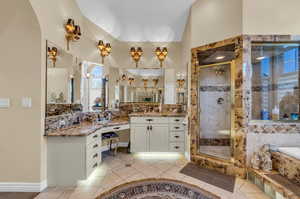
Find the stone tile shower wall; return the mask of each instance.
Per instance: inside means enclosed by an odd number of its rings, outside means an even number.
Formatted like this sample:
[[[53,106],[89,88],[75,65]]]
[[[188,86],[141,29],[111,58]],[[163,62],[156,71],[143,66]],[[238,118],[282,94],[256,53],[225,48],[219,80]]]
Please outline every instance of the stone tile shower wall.
[[[191,157],[192,161],[203,167],[216,169],[218,171],[232,175],[237,175],[245,177],[245,167],[246,153],[245,149],[246,143],[245,120],[244,118],[245,112],[243,100],[244,93],[243,86],[244,75],[242,66],[243,62],[243,41],[241,36],[233,38],[203,46],[198,48],[192,49],[192,66],[191,83],[191,104],[190,111],[191,109],[189,131],[191,134]],[[235,83],[235,95],[234,99],[235,103],[234,112],[234,127],[235,134],[232,140],[233,144],[233,156],[234,160],[229,162],[205,156],[200,155],[198,152],[199,143],[200,141],[199,128],[201,128],[199,119],[198,94],[198,77],[199,67],[197,67],[197,52],[224,46],[230,44],[235,44],[235,69],[234,73]]]

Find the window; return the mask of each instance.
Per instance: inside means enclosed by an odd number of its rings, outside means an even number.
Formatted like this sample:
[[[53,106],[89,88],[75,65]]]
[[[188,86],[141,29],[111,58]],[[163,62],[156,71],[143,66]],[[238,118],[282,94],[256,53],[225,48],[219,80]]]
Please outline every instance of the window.
[[[298,48],[294,48],[285,52],[284,53],[283,57],[284,61],[284,73],[296,72],[298,69],[298,57],[299,53],[298,52]]]
[[[295,43],[252,43],[251,51],[252,71],[252,116],[252,120],[300,120],[299,109],[300,105],[299,90],[299,44]]]

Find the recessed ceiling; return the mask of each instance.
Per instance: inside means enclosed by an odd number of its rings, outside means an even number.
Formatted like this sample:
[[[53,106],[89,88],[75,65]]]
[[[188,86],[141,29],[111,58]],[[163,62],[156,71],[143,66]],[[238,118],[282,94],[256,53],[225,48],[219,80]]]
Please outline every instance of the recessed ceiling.
[[[189,10],[192,4],[196,0],[87,0],[76,0],[83,14],[94,23],[116,38],[122,41],[143,42],[147,41],[154,42],[162,42],[181,41],[182,36],[189,14]]]

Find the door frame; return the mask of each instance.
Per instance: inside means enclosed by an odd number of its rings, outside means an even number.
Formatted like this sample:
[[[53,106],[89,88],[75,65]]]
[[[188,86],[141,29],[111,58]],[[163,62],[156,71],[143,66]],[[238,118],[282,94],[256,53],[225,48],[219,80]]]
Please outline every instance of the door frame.
[[[236,66],[235,59],[231,61],[221,62],[213,64],[201,65],[196,66],[196,74],[199,78],[200,70],[201,69],[202,69],[214,67],[222,65],[230,65],[230,84],[231,88],[230,99],[231,103],[230,114],[230,146],[231,158],[229,159],[225,159],[221,158],[211,155],[203,153],[200,152],[200,143],[198,144],[197,149],[198,154],[203,155],[201,156],[206,156],[210,157],[214,159],[217,159],[225,161],[230,161],[228,162],[234,161],[233,152],[234,154],[234,142],[235,130],[234,126],[235,122],[235,82]],[[201,111],[199,101],[200,103],[199,79],[196,80],[198,80],[197,84],[198,100],[197,104],[198,108],[199,121],[201,120],[200,113]],[[201,131],[199,127],[199,138],[200,140]]]

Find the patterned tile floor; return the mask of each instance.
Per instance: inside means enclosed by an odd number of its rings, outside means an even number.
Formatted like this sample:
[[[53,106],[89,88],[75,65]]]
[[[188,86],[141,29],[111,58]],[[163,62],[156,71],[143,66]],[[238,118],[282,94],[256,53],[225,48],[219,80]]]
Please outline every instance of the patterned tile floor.
[[[219,196],[223,199],[269,199],[269,197],[267,196],[254,185],[247,181],[242,179],[237,179],[236,182],[234,193],[229,192],[191,177],[184,175],[178,172],[186,165],[187,161],[182,156],[178,155],[177,156],[165,154],[166,155],[149,154],[145,155],[135,154],[135,155],[123,153],[118,153],[116,157],[110,156],[104,156],[102,164],[91,175],[89,179],[79,182],[77,187],[50,187],[36,197],[35,199],[93,199],[104,191],[108,190],[118,185],[128,182],[148,178],[162,178],[175,179],[196,185]]]

